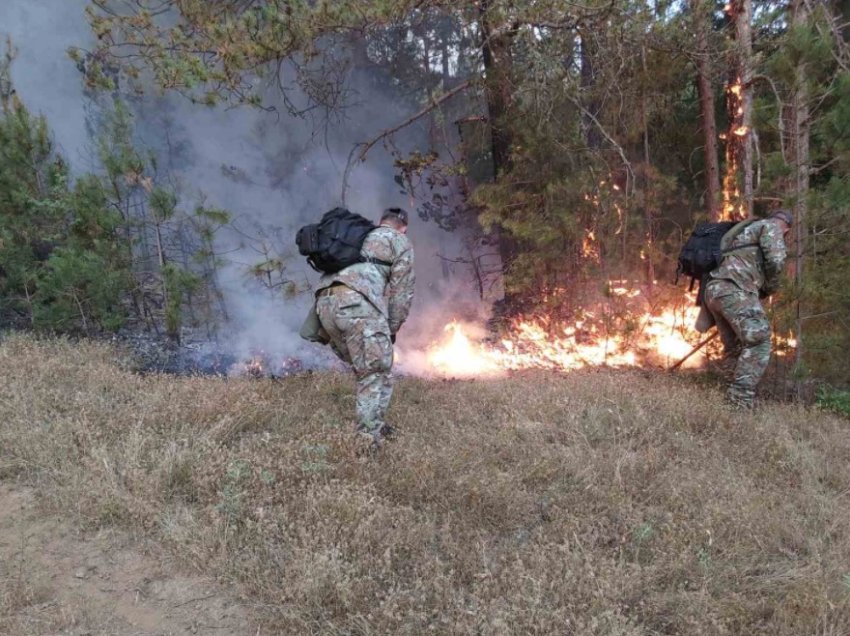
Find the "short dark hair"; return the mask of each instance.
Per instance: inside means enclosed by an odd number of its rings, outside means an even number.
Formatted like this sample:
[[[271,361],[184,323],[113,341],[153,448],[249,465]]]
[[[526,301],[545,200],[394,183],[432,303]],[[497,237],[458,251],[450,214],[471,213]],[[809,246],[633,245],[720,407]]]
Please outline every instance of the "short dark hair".
[[[381,217],[381,221],[388,219],[392,219],[397,221],[404,225],[408,225],[408,214],[406,210],[398,207],[391,207],[384,210]]]

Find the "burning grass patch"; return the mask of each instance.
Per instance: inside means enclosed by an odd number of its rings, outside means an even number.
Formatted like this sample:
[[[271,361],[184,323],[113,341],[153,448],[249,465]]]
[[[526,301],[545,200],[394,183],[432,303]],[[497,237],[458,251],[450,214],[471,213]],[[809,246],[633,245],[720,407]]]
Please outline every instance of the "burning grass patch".
[[[270,632],[286,634],[557,633],[624,635],[655,634],[850,634],[850,510],[846,500],[850,478],[850,433],[844,418],[795,406],[769,405],[755,414],[737,415],[722,406],[720,390],[664,374],[629,370],[588,369],[565,375],[536,372],[483,382],[401,380],[390,415],[402,435],[374,459],[359,457],[349,432],[354,403],[352,378],[337,374],[294,375],[277,381],[135,375],[104,346],[12,337],[0,344],[0,477],[35,485],[46,507],[74,515],[86,526],[123,525],[158,540],[190,566],[238,586],[264,614]]]

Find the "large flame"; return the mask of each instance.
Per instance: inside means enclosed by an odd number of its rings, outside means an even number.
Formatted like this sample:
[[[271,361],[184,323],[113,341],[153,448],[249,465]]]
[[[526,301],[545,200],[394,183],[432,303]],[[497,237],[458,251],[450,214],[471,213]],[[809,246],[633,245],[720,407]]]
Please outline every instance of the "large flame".
[[[484,375],[491,375],[502,370],[497,360],[488,349],[479,344],[475,344],[464,331],[464,327],[455,320],[445,326],[446,336],[441,342],[430,347],[427,356],[428,363],[436,371],[455,376],[470,377]]]
[[[438,375],[462,378],[495,376],[506,372],[533,368],[566,371],[591,366],[623,367],[644,364],[667,366],[690,354],[700,336],[690,329],[698,312],[697,307],[687,306],[678,305],[659,309],[627,312],[628,323],[634,326],[629,333],[607,333],[605,316],[601,310],[584,312],[583,319],[570,322],[554,322],[544,318],[516,320],[498,342],[487,341],[480,334],[481,328],[455,320],[446,325],[443,334],[426,351],[427,372]],[[622,285],[611,285],[608,290],[611,296],[631,305],[643,305],[642,290]],[[687,367],[699,366],[705,359],[700,355],[695,355],[683,364]]]

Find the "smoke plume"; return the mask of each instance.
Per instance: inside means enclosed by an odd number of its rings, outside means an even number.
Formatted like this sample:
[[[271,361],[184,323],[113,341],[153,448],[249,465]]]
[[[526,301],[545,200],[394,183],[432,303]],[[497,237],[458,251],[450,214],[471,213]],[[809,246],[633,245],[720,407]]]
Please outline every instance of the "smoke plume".
[[[348,80],[348,88],[356,98],[343,115],[317,126],[315,121],[288,115],[277,93],[270,89],[267,101],[276,110],[196,106],[181,96],[151,92],[131,100],[140,145],[152,149],[181,191],[184,206],[201,201],[231,211],[235,227],[223,230],[215,241],[226,262],[218,276],[228,320],[220,342],[238,357],[260,349],[274,356],[316,357],[318,348],[299,339],[297,332],[311,299],[317,277],[298,254],[293,241],[297,227],[316,220],[325,211],[340,204],[343,175],[352,147],[409,117],[419,107],[378,88],[366,72],[354,72]],[[85,92],[81,74],[66,52],[71,47],[89,48],[93,40],[84,13],[86,0],[5,0],[0,7],[0,33],[11,37],[19,53],[12,72],[20,99],[32,110],[46,115],[58,146],[77,174],[97,169],[87,117],[93,99]],[[467,265],[449,262],[464,251],[459,233],[447,233],[412,215],[409,235],[415,245],[417,285],[415,304],[410,321],[399,336],[410,348],[428,341],[459,310],[468,317],[480,317],[483,311]],[[345,206],[376,221],[382,209],[390,206],[417,207],[393,179],[395,173],[391,154],[379,144],[352,173]],[[264,244],[286,263],[285,276],[297,293],[284,294],[280,288],[269,290],[248,272],[262,257],[258,245]],[[416,124],[395,137],[396,145],[405,150],[426,149],[427,131]]]

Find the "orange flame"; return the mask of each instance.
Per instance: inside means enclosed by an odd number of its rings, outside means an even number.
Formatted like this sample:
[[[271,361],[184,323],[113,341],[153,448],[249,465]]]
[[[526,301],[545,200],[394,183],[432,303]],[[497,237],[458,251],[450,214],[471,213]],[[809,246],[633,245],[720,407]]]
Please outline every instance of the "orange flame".
[[[689,330],[699,311],[696,307],[671,306],[662,310],[629,313],[629,323],[640,325],[639,333],[628,338],[621,334],[606,334],[601,312],[585,312],[586,319],[559,323],[543,319],[520,319],[514,322],[503,339],[497,343],[486,342],[472,334],[481,328],[453,321],[445,327],[445,335],[432,344],[426,351],[427,372],[437,375],[461,378],[498,376],[510,371],[537,369],[568,371],[590,366],[628,367],[648,362],[667,366],[687,355],[698,339],[698,334]],[[609,294],[627,303],[641,303],[641,290],[619,281],[608,286]],[[704,360],[703,355],[695,355],[684,363],[685,367],[699,366]]]
[[[596,243],[596,236],[594,230],[587,230],[582,245],[582,254],[585,258],[598,260],[599,256],[599,249]]]
[[[465,377],[471,377],[483,375],[492,375],[498,372],[499,368],[496,361],[486,349],[472,342],[458,322],[454,321],[445,326],[444,331],[449,334],[448,338],[438,346],[429,349],[427,357],[428,363],[434,370],[447,372],[451,375]]]
[[[262,356],[257,355],[244,363],[244,374],[251,377],[262,377],[265,373],[266,365]]]
[[[727,88],[729,110],[734,116],[727,134],[720,134],[721,139],[727,140],[726,153],[727,164],[723,182],[723,218],[728,220],[739,219],[747,216],[747,204],[741,198],[739,187],[739,171],[740,165],[738,151],[740,143],[738,139],[743,140],[751,131],[750,127],[743,123],[744,116],[743,97],[745,88],[741,78],[737,77]]]

